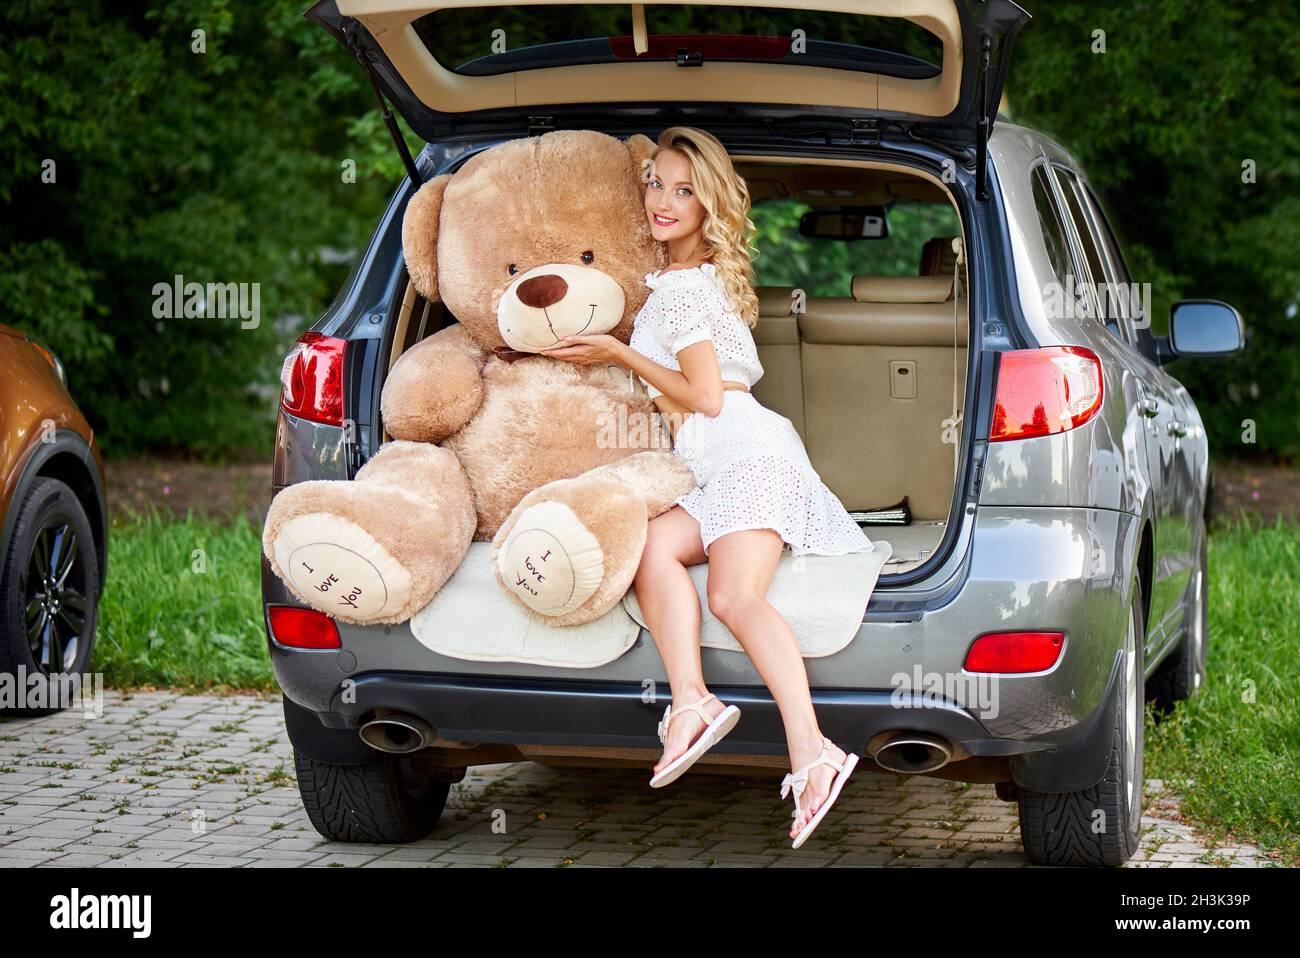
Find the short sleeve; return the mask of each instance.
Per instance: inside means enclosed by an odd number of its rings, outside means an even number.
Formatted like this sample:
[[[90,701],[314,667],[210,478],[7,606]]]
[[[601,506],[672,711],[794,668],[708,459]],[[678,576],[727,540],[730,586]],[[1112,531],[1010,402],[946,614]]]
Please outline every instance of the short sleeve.
[[[721,314],[708,291],[696,287],[673,289],[662,304],[661,343],[674,356],[683,349],[700,342],[713,339],[714,317]]]

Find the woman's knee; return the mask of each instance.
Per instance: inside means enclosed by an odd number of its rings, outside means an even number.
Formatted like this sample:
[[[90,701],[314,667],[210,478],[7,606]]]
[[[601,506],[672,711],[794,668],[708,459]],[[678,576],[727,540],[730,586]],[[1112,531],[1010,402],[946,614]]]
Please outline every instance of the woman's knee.
[[[708,587],[707,599],[710,611],[717,619],[726,625],[743,620],[749,612],[766,599],[747,587],[725,584]]]

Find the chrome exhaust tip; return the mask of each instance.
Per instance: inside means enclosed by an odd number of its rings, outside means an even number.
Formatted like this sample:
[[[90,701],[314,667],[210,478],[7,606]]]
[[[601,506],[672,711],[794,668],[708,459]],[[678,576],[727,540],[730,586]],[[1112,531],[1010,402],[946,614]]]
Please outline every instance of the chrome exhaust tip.
[[[873,757],[879,766],[890,771],[905,774],[920,774],[934,771],[949,763],[952,757],[952,747],[944,738],[922,732],[899,732],[889,738],[876,752]]]
[[[437,736],[436,730],[427,723],[413,716],[394,713],[375,718],[363,724],[359,730],[360,737],[365,744],[379,751],[391,754],[405,754],[418,751],[433,744]]]

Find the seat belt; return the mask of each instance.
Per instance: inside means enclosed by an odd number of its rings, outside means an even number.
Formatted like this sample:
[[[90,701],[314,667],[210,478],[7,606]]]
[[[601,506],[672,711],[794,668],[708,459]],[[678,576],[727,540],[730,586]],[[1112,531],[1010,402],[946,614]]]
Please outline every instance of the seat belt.
[[[959,471],[959,427],[963,419],[959,397],[958,333],[959,313],[958,307],[959,297],[959,282],[961,269],[964,263],[964,244],[962,238],[956,236],[951,243],[956,257],[954,267],[952,296],[954,304],[953,315],[953,364],[952,387],[952,416],[942,421],[941,443],[952,443],[954,451],[954,484]]]

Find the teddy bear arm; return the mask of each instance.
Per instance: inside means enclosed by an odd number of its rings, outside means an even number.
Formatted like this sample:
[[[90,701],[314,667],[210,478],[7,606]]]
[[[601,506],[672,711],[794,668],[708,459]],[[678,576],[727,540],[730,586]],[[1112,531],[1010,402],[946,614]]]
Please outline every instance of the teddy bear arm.
[[[483,393],[482,371],[486,356],[458,324],[440,331],[407,350],[390,371],[381,395],[381,410],[386,431],[396,439],[436,443],[458,432],[472,419],[482,403]]]
[[[670,451],[647,450],[590,470],[582,476],[614,480],[630,488],[644,501],[648,520],[652,519],[669,509],[676,499],[691,491],[696,484],[694,476],[682,457]]]

